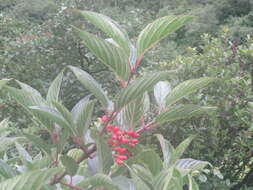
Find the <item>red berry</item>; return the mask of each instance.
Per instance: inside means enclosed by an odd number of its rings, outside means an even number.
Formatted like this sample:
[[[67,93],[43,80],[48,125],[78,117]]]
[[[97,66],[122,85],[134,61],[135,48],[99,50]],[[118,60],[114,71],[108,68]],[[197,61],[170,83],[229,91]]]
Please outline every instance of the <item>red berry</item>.
[[[129,158],[125,155],[118,155],[117,158],[121,160],[125,160]]]
[[[117,164],[121,165],[124,164],[124,161],[120,159],[118,159],[116,160]]]
[[[140,136],[140,134],[136,132],[133,134],[134,139],[135,138],[141,137]]]
[[[135,131],[129,131],[126,133],[130,136],[133,136],[135,133]]]
[[[113,128],[113,130],[115,133],[120,131],[119,127],[114,126],[116,127]]]
[[[139,140],[137,139],[131,139],[131,142],[134,143],[139,143]]]
[[[109,125],[106,127],[108,131],[112,131],[114,128],[114,126],[113,125]]]
[[[112,134],[111,138],[112,136],[112,139],[116,139],[114,140],[118,139],[118,136],[116,134]]]
[[[130,148],[131,147],[135,147],[137,145],[133,143],[129,143]]]
[[[107,144],[108,143],[110,145],[114,145],[114,141],[112,140],[108,140]]]
[[[103,123],[105,123],[109,121],[109,117],[106,115],[104,115],[104,117],[103,115],[101,119]]]
[[[123,143],[128,143],[129,141],[130,140],[126,138],[122,138],[121,141]]]
[[[124,153],[128,150],[125,148],[117,147],[113,150],[115,150],[120,153]]]

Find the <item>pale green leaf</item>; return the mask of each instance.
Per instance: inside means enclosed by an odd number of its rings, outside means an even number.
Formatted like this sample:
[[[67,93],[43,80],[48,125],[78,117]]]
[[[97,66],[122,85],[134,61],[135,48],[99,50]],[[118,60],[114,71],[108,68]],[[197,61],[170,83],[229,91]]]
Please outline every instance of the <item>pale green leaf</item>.
[[[175,103],[181,99],[189,95],[195,91],[204,87],[208,85],[208,84],[217,80],[216,78],[204,77],[203,78],[195,79],[188,80],[181,83],[172,90],[170,94],[166,97],[166,102],[167,106],[171,105]]]
[[[134,184],[133,185],[133,180],[128,178],[124,176],[120,176],[122,175],[118,176],[117,176],[112,179],[113,183],[117,185],[122,190],[136,190],[136,188]]]
[[[23,163],[26,164],[28,162],[32,162],[32,158],[28,152],[18,143],[16,141],[15,146],[16,144],[16,149],[17,149]]]
[[[107,175],[101,174],[97,174],[93,176],[86,179],[80,183],[79,182],[78,186],[83,187],[92,187],[92,189],[94,189],[100,187],[104,187],[111,190],[120,190],[120,188],[115,184],[113,182]]]
[[[74,111],[76,115],[75,115],[72,113],[74,120],[75,118],[74,122],[76,126],[78,134],[82,136],[85,135],[85,134],[87,131],[91,122],[92,116],[92,115],[94,108],[95,102],[93,101],[88,101],[84,100],[87,98],[83,98],[74,108],[75,108]]]
[[[60,72],[56,78],[54,80],[50,86],[48,91],[47,96],[46,98],[48,102],[53,102],[51,101],[58,102],[60,90],[63,77],[63,72],[64,71]]]
[[[136,172],[137,171],[135,171],[128,166],[127,167],[129,170],[132,178],[136,187],[136,190],[153,190],[153,189],[149,187],[146,183]]]
[[[16,176],[16,171],[12,169],[12,167],[8,165],[8,164],[1,160],[0,161],[0,175],[7,179],[12,177]]]
[[[171,87],[169,82],[165,81],[159,81],[154,87],[154,96],[157,103],[159,107],[159,111],[163,110],[165,108],[166,104],[166,97],[171,91]]]
[[[123,80],[127,81],[130,73],[130,67],[128,63],[128,58],[123,49],[119,48],[107,41],[87,32],[79,30],[80,29],[75,28],[81,38],[83,42],[96,57],[103,63],[107,66],[115,73],[117,77]]]
[[[146,52],[155,45],[161,40],[166,37],[171,33],[175,31],[181,27],[186,23],[192,20],[195,17],[190,16],[183,15],[179,16],[167,16],[160,18],[149,24],[145,27],[139,35],[138,37],[137,44],[138,58],[142,57],[145,52]]]
[[[106,141],[99,135],[96,139],[97,152],[98,160],[98,169],[100,173],[107,174],[110,172],[111,167],[113,164],[112,152]]]
[[[166,185],[167,187],[170,182],[171,181],[174,169],[173,167],[169,167],[171,168],[166,168],[160,171],[160,173],[156,176],[155,177],[153,180],[153,185],[154,183],[155,190],[163,190],[165,186]],[[166,183],[168,182],[168,184],[165,184]]]
[[[181,105],[177,105],[169,107],[170,108],[166,111],[165,111],[156,117],[155,121],[160,124],[162,123],[174,121],[182,119],[186,119],[203,114],[207,114],[216,109],[215,107],[204,107],[196,105],[190,104],[183,104]]]
[[[12,87],[6,86],[5,88],[8,93],[21,105],[22,105],[27,112],[35,116],[47,129],[51,131],[52,129],[52,122],[43,116],[36,113],[30,112],[32,111],[28,108],[31,106],[46,106],[47,104],[47,102],[42,98],[40,94],[35,92],[36,93],[31,92],[31,90],[26,91],[28,90],[14,88]]]
[[[54,106],[57,110],[68,123],[71,127],[73,130],[74,124],[73,120],[72,115],[66,107],[60,103],[56,102],[52,101],[54,102],[52,102]]]
[[[0,183],[0,190],[35,190],[40,189],[43,185],[47,183],[49,179],[53,177],[56,174],[62,172],[62,169],[56,168],[52,168],[48,169],[45,169],[37,170],[26,172],[25,173],[6,180]]]
[[[153,176],[151,172],[147,169],[143,167],[140,165],[133,165],[132,167],[133,169],[136,173],[150,189],[154,189],[152,182]]]
[[[156,136],[158,139],[160,143],[160,145],[162,149],[163,154],[164,166],[167,168],[169,166],[171,159],[172,156],[174,152],[174,149],[170,143],[165,139],[164,138],[161,134],[157,134]]]
[[[192,176],[188,175],[189,185],[188,183],[189,187],[189,190],[199,190],[198,184],[196,182]]]
[[[208,165],[210,165],[211,166],[209,162],[205,161],[197,160],[189,158],[183,158],[185,159],[181,159],[177,160],[176,165],[177,168],[190,170],[194,171],[192,170],[201,170]]]
[[[2,88],[3,87],[12,79],[1,79],[0,82],[0,91]]]
[[[69,131],[70,132],[74,133],[74,127],[70,125],[66,119],[55,109],[50,107],[44,106],[32,106],[29,108],[33,111],[32,112],[37,114],[42,117],[47,118],[52,121],[56,123],[60,126]]]
[[[101,104],[104,108],[108,108],[110,104],[110,102],[107,96],[97,81],[90,75],[86,72],[78,68],[73,66],[69,66],[70,70],[74,73],[77,79],[83,84],[85,88],[91,92],[100,102]]]
[[[70,176],[74,176],[77,172],[79,166],[78,165],[75,160],[71,157],[66,155],[64,155],[60,157],[61,162],[64,166],[66,170],[67,174],[72,175]]]
[[[185,151],[186,149],[190,144],[194,138],[195,136],[194,137],[193,135],[189,137],[179,144],[176,148],[173,155],[172,156],[171,161],[172,159],[171,163],[174,164],[176,163],[179,158],[181,158],[181,157]]]
[[[129,47],[130,41],[128,37],[126,32],[121,29],[115,21],[110,18],[106,16],[95,12],[87,11],[79,11],[83,17],[90,21],[93,24],[104,32],[122,47],[125,51],[129,53]]]
[[[138,155],[138,160],[140,161],[140,165],[141,164],[150,170],[153,176],[155,176],[162,170],[163,166],[163,165],[162,161],[157,153],[152,150],[149,150],[145,151]]]
[[[23,133],[23,134],[28,140],[32,142],[34,146],[35,146],[49,155],[51,155],[51,148],[49,144],[48,144],[39,137],[37,136],[26,133]]]
[[[144,114],[144,103],[143,105],[144,100],[144,96],[141,96],[124,107],[121,112],[122,112],[123,125],[128,127],[126,127],[129,131],[130,129],[132,130],[141,125],[141,121],[142,117]]]
[[[140,97],[147,91],[151,90],[156,83],[161,80],[164,80],[167,76],[168,78],[168,72],[157,72],[155,73],[149,73],[142,77],[137,79],[130,84],[127,88],[125,88],[120,92],[119,92],[117,96],[115,108],[118,109],[122,108],[123,107],[129,103],[135,100]]]

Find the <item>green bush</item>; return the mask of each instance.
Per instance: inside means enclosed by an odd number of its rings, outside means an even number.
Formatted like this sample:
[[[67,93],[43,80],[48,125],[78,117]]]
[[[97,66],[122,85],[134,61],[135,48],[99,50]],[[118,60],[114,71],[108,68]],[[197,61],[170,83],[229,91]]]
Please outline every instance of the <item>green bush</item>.
[[[32,134],[28,133],[24,130],[13,130],[7,126],[7,120],[2,121],[0,125],[1,138],[8,144],[2,143],[4,153],[0,162],[0,189],[16,190],[53,189],[83,189],[95,189],[99,188],[121,190],[127,189],[148,190],[177,190],[186,187],[190,189],[199,189],[194,177],[199,175],[207,165],[212,166],[208,162],[186,158],[180,158],[195,136],[190,136],[174,149],[162,135],[156,135],[160,143],[163,156],[163,161],[154,150],[140,143],[145,137],[145,132],[166,123],[198,116],[213,111],[214,107],[185,104],[181,102],[185,97],[217,80],[212,77],[205,77],[183,81],[171,90],[166,80],[174,71],[149,72],[141,75],[138,71],[145,53],[165,37],[193,19],[193,16],[166,16],[156,20],[143,29],[139,35],[135,47],[124,31],[110,18],[98,13],[87,11],[76,11],[105,33],[110,39],[103,39],[73,26],[74,30],[78,33],[86,47],[106,66],[113,72],[120,89],[113,99],[108,95],[97,81],[88,73],[75,66],[68,66],[61,71],[51,84],[45,98],[34,88],[18,80],[10,79],[0,80],[0,89],[8,94],[29,113],[39,129]],[[91,94],[83,98],[70,110],[65,106],[60,98],[62,83],[66,70],[71,71],[77,79]],[[93,115],[95,105],[99,106],[104,114],[98,121]],[[156,104],[149,107],[151,103],[148,98],[151,91],[153,91]],[[12,143],[15,143],[16,151],[7,152]]]

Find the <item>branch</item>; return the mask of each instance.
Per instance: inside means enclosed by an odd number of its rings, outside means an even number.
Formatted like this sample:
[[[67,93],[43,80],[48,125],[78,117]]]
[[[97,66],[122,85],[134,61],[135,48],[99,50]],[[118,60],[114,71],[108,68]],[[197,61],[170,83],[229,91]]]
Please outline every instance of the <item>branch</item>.
[[[79,164],[84,160],[90,157],[90,155],[96,151],[96,145],[94,145],[91,149],[87,150],[87,154],[83,154],[77,161],[77,164]],[[50,185],[54,185],[58,183],[60,183],[60,182],[65,175],[67,175],[67,173],[65,172],[53,178],[49,183]]]
[[[85,189],[71,184],[69,184],[65,182],[60,181],[59,183],[63,185],[67,186],[72,189],[81,190],[85,190]]]

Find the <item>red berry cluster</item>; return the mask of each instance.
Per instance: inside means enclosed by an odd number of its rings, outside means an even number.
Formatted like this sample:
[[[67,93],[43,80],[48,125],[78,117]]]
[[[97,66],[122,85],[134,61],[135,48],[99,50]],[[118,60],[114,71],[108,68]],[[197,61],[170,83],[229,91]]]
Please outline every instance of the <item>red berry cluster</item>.
[[[128,147],[135,147],[138,142],[139,144],[139,140],[136,138],[140,137],[139,133],[138,133],[135,131],[128,130],[128,131],[121,130],[119,127],[111,125],[108,125],[106,128],[109,133],[111,137],[108,141],[108,144],[112,146],[115,152],[114,157],[115,155],[115,160],[117,164],[121,165],[125,162],[123,161],[126,160],[133,155],[133,153],[129,151]]]

